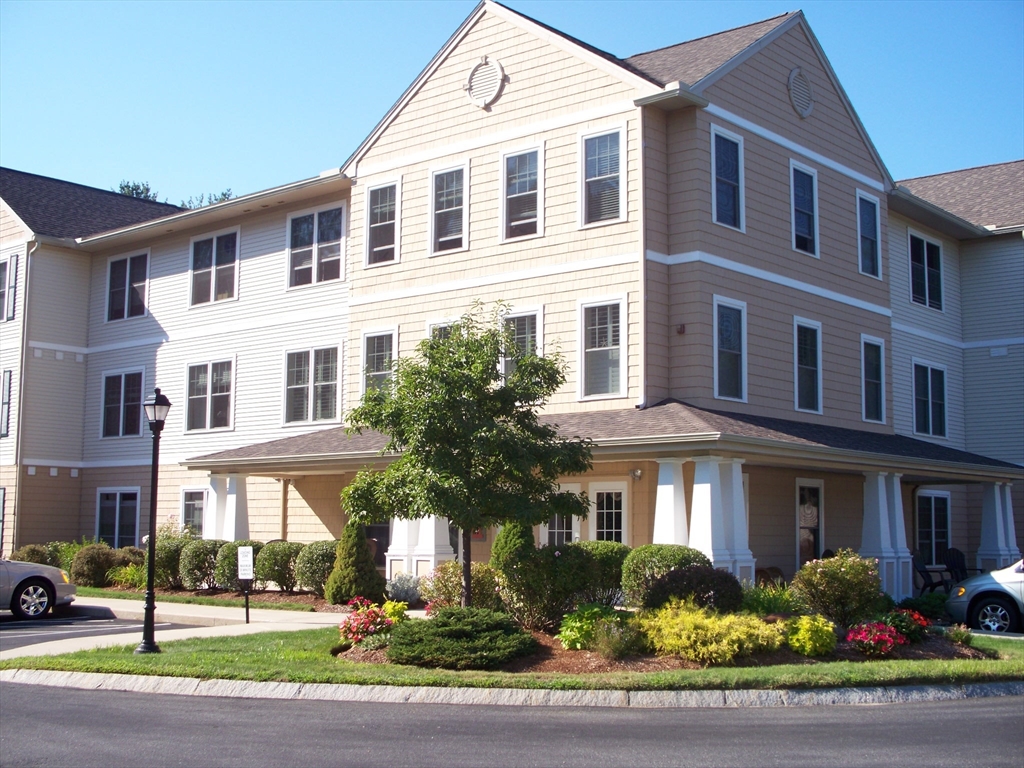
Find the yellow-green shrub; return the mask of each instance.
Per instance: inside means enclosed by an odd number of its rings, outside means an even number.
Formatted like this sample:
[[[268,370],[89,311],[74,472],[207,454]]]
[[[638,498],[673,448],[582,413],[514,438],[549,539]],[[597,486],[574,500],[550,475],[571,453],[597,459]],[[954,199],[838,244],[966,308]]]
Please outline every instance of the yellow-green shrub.
[[[796,617],[787,624],[787,643],[792,650],[805,656],[820,656],[829,654],[835,649],[837,642],[834,624],[821,615]]]

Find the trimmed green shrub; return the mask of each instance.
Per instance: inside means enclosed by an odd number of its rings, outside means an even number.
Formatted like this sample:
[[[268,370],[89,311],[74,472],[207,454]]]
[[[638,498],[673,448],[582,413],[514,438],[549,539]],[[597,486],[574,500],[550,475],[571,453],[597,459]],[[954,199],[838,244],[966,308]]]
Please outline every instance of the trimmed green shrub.
[[[145,564],[147,551],[134,546],[126,546],[114,550],[114,567],[121,567],[129,565],[141,565]]]
[[[508,616],[485,609],[475,608],[441,608],[428,620],[410,620],[393,626],[387,650],[387,659],[393,663],[450,669],[493,669],[517,657],[530,654],[538,648],[536,640],[513,623]]]
[[[75,555],[70,573],[72,580],[77,586],[102,587],[107,586],[107,574],[114,566],[115,552],[104,542],[83,546]]]
[[[624,560],[622,568],[622,588],[627,605],[640,606],[645,604],[650,587],[659,578],[673,569],[678,569],[693,565],[712,566],[711,562],[701,551],[681,545],[653,544],[638,547],[632,550]]]
[[[804,608],[788,584],[782,583],[769,582],[761,585],[753,584],[744,584],[743,593],[742,610],[759,616],[766,616],[772,614],[799,614],[804,612]]]
[[[107,581],[114,586],[124,589],[137,590],[145,590],[148,577],[146,565],[131,563],[126,565],[118,566],[113,567],[107,574]]]
[[[386,593],[392,600],[405,602],[409,604],[415,603],[421,599],[421,594],[420,590],[421,580],[417,577],[410,573],[397,573],[393,579],[387,581],[386,586]]]
[[[673,598],[690,600],[700,607],[710,608],[725,613],[739,612],[743,599],[743,591],[739,581],[733,574],[710,566],[695,565],[672,570],[657,579],[649,588],[643,608],[656,609],[665,605]]]
[[[273,581],[282,591],[291,594],[296,586],[296,562],[304,547],[300,542],[272,541],[262,546],[255,558],[254,567],[255,580],[264,585]]]
[[[518,557],[510,561],[499,576],[499,591],[507,612],[514,620],[527,629],[549,631],[558,626],[566,613],[574,610],[586,585],[591,565],[590,554],[576,543],[522,551]]]
[[[238,548],[242,546],[253,546],[254,565],[254,578],[255,573],[255,561],[264,545],[260,542],[253,540],[238,540],[228,542],[218,550],[216,561],[214,576],[217,585],[224,589],[232,591],[241,591],[242,586],[238,578]],[[258,591],[265,586],[255,577],[251,589]]]
[[[166,522],[158,527],[155,545],[155,584],[160,587],[171,589],[179,589],[183,586],[180,574],[180,562],[182,550],[191,541],[196,540],[196,536],[190,528],[186,527],[180,530],[174,522]]]
[[[462,592],[462,566],[457,560],[443,561],[427,576],[420,580],[419,595],[430,607],[432,611],[437,608],[461,606]],[[498,590],[497,571],[489,564],[480,562],[472,562],[471,569],[472,606],[498,611],[501,607],[501,600]]]
[[[916,598],[912,597],[904,599],[898,604],[898,608],[904,608],[916,611],[925,617],[932,620],[937,620],[942,619],[945,615],[945,604],[948,599],[948,595],[943,592],[935,591]]]
[[[613,608],[596,604],[581,605],[576,611],[566,614],[563,618],[556,636],[566,650],[582,650],[589,649],[593,639],[594,628],[598,621],[616,616],[616,612]]]
[[[821,614],[841,628],[851,627],[875,614],[879,598],[882,593],[877,564],[873,559],[861,558],[854,550],[840,549],[833,558],[814,560],[804,564],[794,577],[791,586],[792,590],[811,612]]]
[[[510,523],[503,526],[496,535],[491,552],[490,565],[498,571],[503,572],[508,565],[530,551],[536,549],[534,539],[532,527],[517,523]]]
[[[27,562],[46,565],[51,565],[48,551],[46,546],[38,544],[28,544],[12,552],[9,559],[13,561]]]
[[[216,558],[220,548],[228,542],[221,540],[194,539],[187,542],[181,550],[179,568],[181,582],[186,590],[213,589],[216,585],[215,571],[216,567]]]
[[[577,544],[590,555],[591,564],[586,584],[579,596],[579,602],[613,606],[623,603],[622,584],[622,572],[623,564],[630,551],[628,546],[619,542],[609,541],[582,541]]]
[[[335,562],[338,540],[322,540],[309,543],[302,550],[296,559],[295,572],[298,585],[320,597],[324,596],[325,583],[329,577]]]
[[[793,619],[787,623],[787,643],[792,650],[804,656],[823,656],[833,652],[837,643],[834,624],[824,617],[819,615],[801,616]]]
[[[89,544],[97,543],[94,538],[83,536],[80,542],[70,541],[71,542],[59,541],[48,542],[46,546],[48,553],[48,560],[49,564],[69,572],[73,563],[74,557],[81,548]]]
[[[344,527],[337,547],[334,568],[325,585],[325,598],[332,604],[344,604],[358,595],[379,604],[384,601],[385,578],[377,571],[365,534],[365,526],[350,522]]]

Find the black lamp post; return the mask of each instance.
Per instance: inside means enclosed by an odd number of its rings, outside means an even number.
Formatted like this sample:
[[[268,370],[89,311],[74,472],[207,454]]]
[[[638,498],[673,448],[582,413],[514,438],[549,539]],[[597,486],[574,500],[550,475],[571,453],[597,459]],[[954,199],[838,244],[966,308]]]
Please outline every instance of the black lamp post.
[[[135,650],[135,654],[160,653],[154,637],[155,596],[154,592],[155,572],[155,554],[157,511],[157,498],[160,436],[171,404],[167,397],[161,394],[160,389],[156,387],[153,398],[143,403],[153,438],[153,450],[152,457],[148,544],[147,589],[145,597],[143,640]]]

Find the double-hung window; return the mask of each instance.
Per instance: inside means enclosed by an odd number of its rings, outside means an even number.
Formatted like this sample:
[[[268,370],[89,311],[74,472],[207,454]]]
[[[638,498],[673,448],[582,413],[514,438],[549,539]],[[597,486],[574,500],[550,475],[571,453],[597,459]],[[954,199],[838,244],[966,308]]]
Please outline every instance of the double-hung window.
[[[915,361],[913,365],[914,375],[913,385],[915,406],[914,415],[914,429],[915,433],[940,437],[946,437],[946,390],[944,369]]]
[[[8,283],[8,277],[9,261],[0,261],[0,320],[6,319],[7,309]]]
[[[343,230],[343,209],[339,206],[291,217],[289,224],[289,286],[293,287],[339,279],[341,275],[341,245]]]
[[[98,502],[96,535],[98,540],[114,548],[136,545],[139,513],[139,489],[125,490],[100,488],[98,494]]]
[[[949,497],[947,493],[918,492],[916,508],[917,516],[917,525],[916,548],[924,560],[926,565],[935,566],[943,565],[943,556],[949,547]]]
[[[815,321],[794,317],[795,397],[795,410],[816,413],[822,413],[821,392],[822,379],[821,360],[821,324]]]
[[[515,369],[515,357],[530,354],[537,354],[539,350],[538,319],[538,313],[529,313],[505,317],[505,323],[512,337],[512,341],[516,349],[516,353],[504,357],[502,363],[504,375],[509,376]]]
[[[543,177],[539,149],[504,156],[503,168],[504,188],[503,223],[503,239],[507,240],[540,234],[541,230],[542,183]]]
[[[432,179],[432,253],[463,249],[466,245],[466,236],[467,208],[464,189],[466,174],[466,166],[434,173]]]
[[[382,387],[390,380],[392,369],[395,333],[391,331],[378,333],[372,333],[364,336],[364,377],[363,381],[364,391],[368,391]]]
[[[605,483],[591,483],[588,488],[588,495],[591,501],[590,521],[590,532],[592,540],[605,541],[614,541],[629,545],[628,533],[627,484],[619,482],[609,482]]]
[[[338,348],[330,348],[288,353],[287,358],[285,419],[286,423],[332,420],[338,416]]]
[[[187,398],[187,431],[201,430],[230,428],[232,424],[232,374],[233,364],[230,360],[192,365],[188,366]]]
[[[625,191],[620,164],[620,138],[623,132],[618,130],[601,134],[583,137],[582,145],[583,163],[583,199],[582,226],[620,220],[624,218],[624,205]]]
[[[147,252],[129,257],[114,259],[109,262],[108,271],[107,321],[111,321],[145,315],[149,258]]]
[[[0,382],[0,438],[9,436],[10,426],[11,394],[12,380],[12,370],[4,370]]]
[[[623,330],[623,301],[582,306],[583,322],[583,384],[582,397],[618,395],[624,394]]]
[[[239,232],[238,229],[221,234],[197,238],[192,241],[191,268],[191,306],[234,298],[236,289]]]
[[[366,264],[373,265],[398,261],[398,213],[400,205],[398,194],[398,183],[369,188],[367,207],[367,247]]]
[[[746,401],[746,367],[745,360],[746,314],[746,303],[714,296],[714,333],[715,339],[714,382],[716,398]]]
[[[877,278],[881,278],[880,231],[879,200],[876,198],[858,190],[857,195],[858,235],[858,245],[860,272]]]
[[[816,170],[791,162],[791,204],[792,208],[793,248],[813,256],[818,256],[818,231]]]
[[[143,373],[139,371],[104,374],[103,403],[102,437],[132,436],[141,434],[143,396]]]
[[[885,423],[884,389],[884,340],[862,336],[862,380],[863,420],[872,422]]]
[[[15,311],[17,267],[17,254],[12,254],[5,260],[0,262],[0,322],[14,319]]]
[[[742,137],[728,132],[716,126],[712,126],[712,160],[714,189],[712,199],[712,209],[713,220],[717,223],[743,231],[745,225],[743,218],[743,142]]]
[[[939,244],[910,233],[909,240],[912,300],[915,303],[939,310],[943,309],[942,290],[941,249]]]
[[[203,532],[203,520],[207,494],[205,490],[186,490],[182,490],[182,506],[181,523],[183,528],[189,528],[196,536],[201,537]]]

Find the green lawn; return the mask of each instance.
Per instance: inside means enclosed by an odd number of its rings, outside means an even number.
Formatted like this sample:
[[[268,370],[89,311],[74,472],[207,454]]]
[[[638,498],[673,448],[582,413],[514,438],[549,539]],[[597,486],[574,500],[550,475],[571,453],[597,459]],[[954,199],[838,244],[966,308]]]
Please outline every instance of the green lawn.
[[[387,665],[361,665],[335,659],[329,652],[338,641],[338,629],[330,627],[316,630],[162,642],[162,654],[135,656],[134,645],[78,652],[59,656],[29,657],[0,662],[0,669],[21,668],[245,680],[456,687],[646,690],[735,689],[787,689],[924,684],[960,684],[1024,679],[1024,642],[976,636],[974,645],[994,656],[984,660],[957,660],[840,662],[766,667],[719,668],[651,673],[625,673],[581,675],[487,672],[458,672]]]
[[[180,603],[204,605],[223,607],[245,607],[245,597],[233,598],[218,598],[189,595],[178,595],[163,593],[157,593],[156,598],[156,603]],[[144,600],[145,593],[115,589],[78,586],[77,595],[84,597],[93,597],[115,599],[124,599],[140,601]],[[300,603],[291,603],[257,602],[250,599],[250,609],[288,610],[292,611],[313,612],[313,607],[309,605]]]

